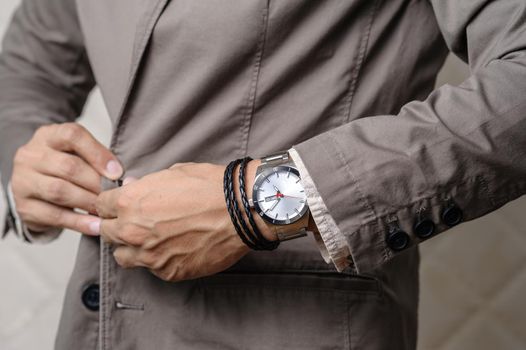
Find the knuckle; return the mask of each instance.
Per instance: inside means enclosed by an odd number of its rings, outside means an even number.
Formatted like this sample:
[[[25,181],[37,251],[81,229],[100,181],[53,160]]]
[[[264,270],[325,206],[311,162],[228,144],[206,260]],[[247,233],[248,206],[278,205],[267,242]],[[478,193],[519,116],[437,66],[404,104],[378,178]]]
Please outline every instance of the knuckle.
[[[115,233],[115,238],[121,241],[126,242],[127,242],[128,234],[128,227],[126,226],[122,226],[122,228],[116,232]]]
[[[135,230],[128,233],[128,242],[130,245],[137,246],[142,246],[145,244],[146,240],[146,233],[142,230]]]
[[[122,225],[120,229],[115,233],[115,235],[117,239],[127,243],[130,243],[130,241],[134,235],[134,233],[136,230],[135,226],[132,224],[127,223]]]
[[[174,281],[176,276],[175,275],[173,271],[173,269],[165,269],[167,268],[163,269],[153,270],[156,276],[165,281]]]
[[[64,141],[71,143],[78,141],[78,139],[82,136],[83,130],[83,129],[79,124],[75,123],[63,123],[59,129],[59,133]]]
[[[52,129],[56,127],[55,123],[50,125],[45,125],[41,126],[35,131],[34,136],[35,137],[41,137],[46,135]]]
[[[162,270],[166,269],[167,265],[167,259],[162,257],[158,254],[150,253],[148,256],[149,260],[148,262],[148,266],[149,266],[155,270]]]
[[[64,200],[65,198],[65,181],[57,178],[55,179],[50,180],[45,191],[46,193],[47,198],[55,202],[60,202]]]
[[[19,164],[24,163],[24,162],[27,157],[28,149],[27,145],[22,145],[24,146],[19,147],[15,153],[14,160],[14,164]]]
[[[132,267],[132,266],[131,262],[127,259],[126,260],[123,254],[122,255],[120,250],[115,250],[113,254],[114,257],[118,265],[124,268],[128,268]]]
[[[126,224],[128,225],[124,226],[122,230],[120,230],[118,234],[120,236],[116,238],[118,238],[133,246],[143,246],[145,236],[144,231],[132,224]]]
[[[77,175],[79,166],[77,162],[73,159],[68,157],[69,158],[66,158],[62,161],[60,166],[62,175],[66,177],[67,178],[73,178]]]
[[[153,269],[156,270],[160,269],[163,266],[159,266],[159,260],[157,256],[153,252],[149,251],[146,251],[141,254],[139,259],[141,263],[145,266]]]
[[[188,271],[180,266],[176,264],[165,264],[160,268],[154,269],[160,278],[166,281],[176,282],[185,280],[189,278],[189,271]]]

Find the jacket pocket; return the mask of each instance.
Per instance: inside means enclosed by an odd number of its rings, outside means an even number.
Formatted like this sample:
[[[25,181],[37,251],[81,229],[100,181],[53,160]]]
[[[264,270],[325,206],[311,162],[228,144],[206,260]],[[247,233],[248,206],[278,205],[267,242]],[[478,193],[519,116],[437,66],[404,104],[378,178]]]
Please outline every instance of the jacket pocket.
[[[202,321],[213,325],[213,332],[201,334],[201,338],[209,336],[219,348],[252,349],[351,349],[350,332],[351,327],[349,309],[351,304],[366,305],[382,305],[380,283],[373,277],[341,274],[334,272],[326,272],[302,270],[278,270],[280,271],[249,272],[229,271],[199,280],[198,293],[201,297],[205,316]]]
[[[203,288],[243,288],[292,289],[296,289],[308,291],[326,291],[336,293],[343,293],[348,296],[352,294],[359,295],[369,295],[377,297],[381,295],[381,284],[377,279],[371,276],[341,273],[328,270],[311,270],[282,269],[278,270],[240,271],[228,270],[200,280],[200,283]]]

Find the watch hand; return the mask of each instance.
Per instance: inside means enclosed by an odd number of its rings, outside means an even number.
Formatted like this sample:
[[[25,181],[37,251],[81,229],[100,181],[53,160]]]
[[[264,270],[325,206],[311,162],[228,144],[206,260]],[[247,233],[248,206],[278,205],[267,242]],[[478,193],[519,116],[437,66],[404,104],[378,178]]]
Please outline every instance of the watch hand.
[[[280,201],[280,199],[279,199],[271,206],[270,211],[271,211],[275,208]]]
[[[273,196],[268,196],[264,198],[265,202],[271,201],[276,199],[279,197],[276,195],[271,195]]]
[[[306,199],[303,197],[294,196],[282,194],[281,196],[283,197],[287,197],[301,199]]]
[[[279,193],[282,192],[274,185],[273,184],[273,188]]]

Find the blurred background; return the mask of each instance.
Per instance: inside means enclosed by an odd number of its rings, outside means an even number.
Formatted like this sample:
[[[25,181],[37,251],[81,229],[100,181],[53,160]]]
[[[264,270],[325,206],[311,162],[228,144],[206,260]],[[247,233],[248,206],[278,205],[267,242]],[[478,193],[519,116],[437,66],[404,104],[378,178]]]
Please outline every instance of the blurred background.
[[[421,273],[421,292],[419,326],[419,350],[526,349],[526,227],[526,196],[485,217],[460,226],[421,245],[422,258]],[[64,292],[76,253],[79,237],[77,233],[65,231],[58,240],[48,245],[30,245],[23,243],[11,235],[0,243],[0,350],[52,349]],[[109,120],[98,91],[93,91],[80,122],[85,126],[103,143],[108,144],[111,135]],[[450,56],[440,75],[437,86],[447,83],[458,84],[469,74],[467,67],[456,58]],[[20,0],[2,0],[0,4],[0,37],[4,33],[10,17]],[[5,204],[0,197],[0,221],[3,214]]]

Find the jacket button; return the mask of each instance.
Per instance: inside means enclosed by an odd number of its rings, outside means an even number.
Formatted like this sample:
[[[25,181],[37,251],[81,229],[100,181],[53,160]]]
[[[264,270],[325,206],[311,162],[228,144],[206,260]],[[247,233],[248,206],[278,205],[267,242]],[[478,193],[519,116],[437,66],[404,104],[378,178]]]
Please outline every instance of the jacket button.
[[[456,205],[454,204],[444,209],[441,214],[442,220],[447,226],[454,226],[458,224],[462,221],[463,217],[463,213],[462,210]]]
[[[397,228],[390,230],[386,240],[388,245],[392,250],[399,251],[404,249],[408,247],[409,243],[409,235],[405,232],[398,228]]]
[[[83,292],[81,297],[83,303],[86,308],[92,311],[98,311],[99,309],[99,285],[97,284],[91,284],[86,287]]]
[[[435,231],[435,225],[433,221],[429,219],[422,219],[418,221],[417,221],[414,226],[414,231],[417,236],[421,238],[427,238],[433,235]]]

